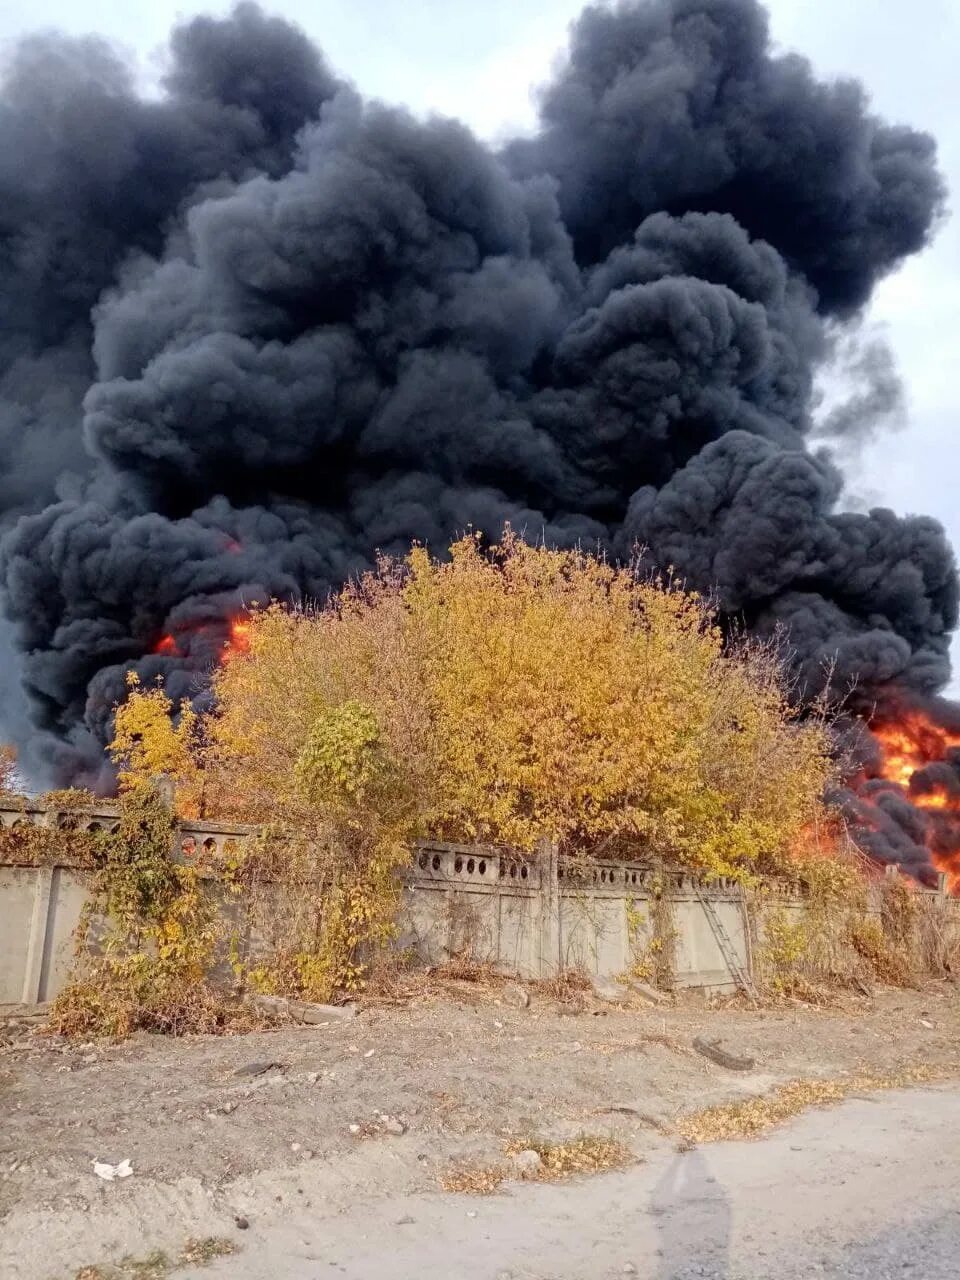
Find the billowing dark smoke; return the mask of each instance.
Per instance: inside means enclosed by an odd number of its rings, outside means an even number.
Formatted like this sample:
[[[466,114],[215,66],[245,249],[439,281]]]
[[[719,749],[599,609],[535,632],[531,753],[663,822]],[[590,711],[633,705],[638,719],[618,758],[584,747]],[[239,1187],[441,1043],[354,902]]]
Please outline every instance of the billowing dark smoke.
[[[945,683],[959,597],[953,558],[938,524],[922,517],[840,513],[841,473],[814,444],[815,374],[850,332],[875,283],[928,241],[945,199],[931,138],[875,119],[856,83],[818,84],[803,59],[771,53],[765,15],[756,0],[652,0],[587,10],[574,28],[568,62],[544,94],[540,132],[494,153],[454,121],[427,121],[358,99],[297,31],[242,4],[227,21],[197,20],[175,31],[165,98],[141,101],[111,54],[95,42],[27,41],[15,55],[0,108],[0,441],[4,450],[2,576],[31,723],[18,725],[35,761],[74,778],[95,769],[127,668],[165,676],[172,693],[196,695],[238,608],[270,596],[321,596],[380,549],[400,550],[415,536],[439,546],[469,523],[495,536],[504,522],[556,541],[586,540],[626,554],[637,541],[759,632],[787,627],[806,688],[856,685],[853,710],[866,711],[893,689],[926,699]],[[864,415],[890,398],[887,378],[832,417],[832,430],[862,431]]]

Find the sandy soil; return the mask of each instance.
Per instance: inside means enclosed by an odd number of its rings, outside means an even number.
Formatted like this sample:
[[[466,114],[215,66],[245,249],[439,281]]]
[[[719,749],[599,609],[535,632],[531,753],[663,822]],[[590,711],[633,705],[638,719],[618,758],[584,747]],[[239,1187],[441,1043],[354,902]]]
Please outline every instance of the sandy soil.
[[[390,1213],[371,1218],[364,1205],[330,1217],[317,1209],[297,1211],[251,1235],[247,1248],[205,1270],[189,1269],[176,1280],[317,1280],[329,1274],[344,1280],[614,1280],[812,1280],[956,1280],[960,1222],[955,1189],[960,1179],[960,1147],[942,1140],[960,1126],[960,1089],[943,1086],[860,1097],[831,1110],[810,1112],[757,1142],[729,1142],[684,1152],[660,1149],[627,1169],[568,1186],[517,1184],[478,1202],[428,1192],[380,1203]]]
[[[669,1132],[678,1115],[707,1104],[765,1091],[790,1078],[892,1072],[919,1062],[952,1067],[960,1060],[960,994],[952,984],[934,984],[919,992],[886,991],[836,1007],[710,1008],[693,995],[668,1008],[613,1009],[593,1002],[565,1005],[534,991],[529,1008],[516,1007],[503,991],[465,983],[401,1007],[364,1009],[355,1020],[227,1038],[164,1039],[140,1036],[118,1045],[68,1045],[8,1026],[0,1053],[0,1272],[4,1280],[64,1280],[83,1266],[163,1247],[175,1257],[187,1237],[218,1235],[248,1247],[256,1232],[313,1206],[335,1215],[391,1197],[431,1192],[450,1162],[502,1160],[504,1138],[519,1134],[561,1139],[583,1132],[616,1135],[641,1157],[676,1146]],[[750,1072],[730,1072],[704,1059],[689,1047],[699,1034],[757,1062]],[[135,1175],[123,1181],[104,1183],[93,1174],[93,1160],[115,1162],[131,1159]]]

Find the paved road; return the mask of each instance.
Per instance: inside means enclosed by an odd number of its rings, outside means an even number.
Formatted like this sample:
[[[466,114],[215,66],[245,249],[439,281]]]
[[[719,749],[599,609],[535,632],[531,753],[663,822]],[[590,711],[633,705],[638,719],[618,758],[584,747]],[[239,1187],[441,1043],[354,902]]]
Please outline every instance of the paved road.
[[[440,1194],[389,1200],[374,1214],[369,1205],[326,1219],[313,1213],[253,1232],[243,1253],[195,1275],[247,1280],[590,1280],[636,1275],[642,1280],[790,1280],[822,1275],[847,1280],[945,1280],[960,1277],[960,1089],[913,1090],[850,1101],[836,1109],[812,1113],[760,1142],[719,1144],[680,1154],[666,1151],[628,1171],[566,1186],[523,1186],[501,1196],[478,1200]]]

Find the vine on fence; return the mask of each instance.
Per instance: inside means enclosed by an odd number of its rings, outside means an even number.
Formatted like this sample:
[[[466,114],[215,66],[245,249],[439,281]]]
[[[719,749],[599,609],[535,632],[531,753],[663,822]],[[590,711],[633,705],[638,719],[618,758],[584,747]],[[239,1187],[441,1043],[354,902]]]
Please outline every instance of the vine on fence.
[[[26,821],[14,827],[0,827],[0,865],[31,867],[51,866],[58,863],[84,869],[91,869],[96,866],[98,843],[97,833],[40,825]]]
[[[272,916],[284,924],[272,955],[242,975],[259,991],[293,993],[325,1002],[338,993],[359,990],[372,953],[393,937],[401,890],[400,870],[409,863],[416,811],[406,780],[370,708],[352,698],[318,715],[293,770],[302,821],[297,830],[269,828],[251,846],[234,871],[234,881],[245,883],[249,909],[257,910],[255,884],[264,867],[271,866],[274,876],[266,892]]]
[[[95,867],[99,847],[97,830],[78,828],[75,814],[79,811],[88,811],[100,803],[91,792],[77,788],[46,792],[33,800],[20,793],[2,794],[2,806],[8,810],[19,810],[22,816],[10,826],[0,826],[0,865],[32,867],[50,866],[59,863],[82,869]],[[32,819],[37,809],[45,810],[45,821],[38,823]]]
[[[632,960],[629,976],[638,980],[649,982],[661,990],[672,990],[675,984],[675,948],[677,933],[673,912],[662,873],[657,873],[650,883],[651,896],[646,910],[638,908],[634,899],[626,899],[625,906],[627,930]]]
[[[206,984],[218,935],[215,909],[209,897],[203,893],[197,869],[171,861],[175,820],[156,785],[143,783],[127,791],[120,799],[118,830],[92,834],[93,860],[89,899],[77,928],[76,964],[70,980],[53,1005],[51,1029],[69,1036],[107,1035],[120,1037],[136,1029],[174,1032],[219,1030],[230,1017],[224,1004]]]
[[[802,893],[802,911],[791,911],[769,896],[762,885],[755,886],[751,896],[751,920],[757,934],[760,981],[773,995],[819,999],[830,989],[849,987],[862,991],[875,980],[909,986],[925,974],[941,975],[950,971],[960,955],[960,917],[950,901],[918,889],[901,876],[879,877],[852,851],[845,856],[806,859],[796,865],[794,881]]]

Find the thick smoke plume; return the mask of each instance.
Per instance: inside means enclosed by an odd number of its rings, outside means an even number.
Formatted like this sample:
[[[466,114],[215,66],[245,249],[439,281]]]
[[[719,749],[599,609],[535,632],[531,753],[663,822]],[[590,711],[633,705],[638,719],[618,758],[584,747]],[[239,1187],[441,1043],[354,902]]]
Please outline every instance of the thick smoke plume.
[[[853,709],[864,713],[891,695],[927,700],[945,683],[959,597],[952,554],[934,520],[837,511],[843,480],[815,438],[815,377],[884,275],[926,244],[945,200],[930,137],[877,119],[857,83],[818,83],[804,59],[772,52],[765,13],[755,0],[650,0],[587,9],[572,31],[569,59],[543,93],[540,131],[495,153],[459,124],[362,102],[298,31],[244,3],[227,20],[198,19],[174,31],[164,97],[143,101],[113,54],[96,40],[32,39],[21,44],[7,72],[0,110],[0,504],[3,593],[30,715],[14,727],[34,763],[73,778],[95,775],[126,669],[165,677],[172,694],[196,696],[239,607],[275,595],[320,597],[373,556],[423,538],[438,546],[469,523],[495,536],[504,522],[555,541],[583,540],[626,555],[637,541],[760,633],[787,628],[805,688],[855,686]],[[862,431],[868,392],[831,429]],[[928,856],[913,839],[896,855],[918,864]]]

